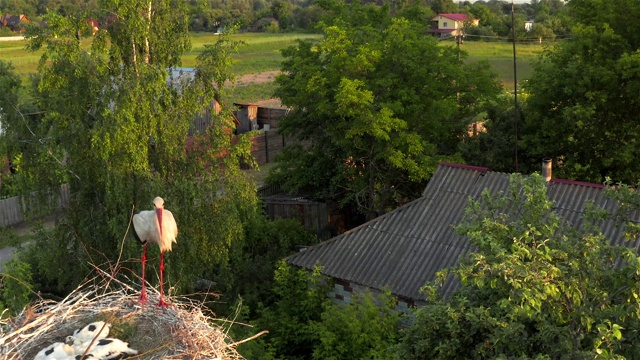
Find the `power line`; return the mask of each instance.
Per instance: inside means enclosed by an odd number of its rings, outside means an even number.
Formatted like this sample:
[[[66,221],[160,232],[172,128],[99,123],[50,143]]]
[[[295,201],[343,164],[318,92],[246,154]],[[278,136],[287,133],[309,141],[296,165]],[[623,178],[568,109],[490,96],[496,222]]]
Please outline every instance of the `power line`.
[[[479,38],[493,40],[499,40],[494,42],[511,42],[513,38],[504,36],[494,35],[483,35],[467,34],[463,34],[464,38]],[[571,35],[562,35],[564,36],[550,37],[541,37],[544,42],[557,42],[571,39]],[[532,37],[530,38],[516,39],[516,43],[539,42],[540,37]],[[457,36],[447,36],[449,37],[437,39],[439,41],[444,41],[455,40]],[[493,41],[485,41],[487,42],[491,42]]]

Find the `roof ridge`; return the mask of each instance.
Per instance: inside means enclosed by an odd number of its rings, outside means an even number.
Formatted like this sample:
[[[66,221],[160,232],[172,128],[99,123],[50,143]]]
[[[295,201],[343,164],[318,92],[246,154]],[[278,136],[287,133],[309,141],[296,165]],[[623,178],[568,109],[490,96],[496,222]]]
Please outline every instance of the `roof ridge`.
[[[573,185],[589,187],[601,189],[605,188],[605,185],[596,183],[573,180],[553,178],[548,181],[554,183],[558,183],[562,184]]]
[[[489,168],[487,167],[478,166],[463,164],[447,162],[439,162],[439,165],[450,167],[457,168],[465,169],[474,171],[487,172],[489,171]]]
[[[348,230],[334,237],[316,244],[308,246],[304,251],[313,248],[318,248],[341,240],[348,235],[352,233],[360,230],[363,228],[369,227],[369,223],[378,223],[388,217],[395,214],[396,211],[399,211],[415,203],[427,199],[423,196],[421,196],[395,209],[377,217],[366,222],[358,226]],[[298,254],[303,251],[299,251],[286,257],[288,259]]]

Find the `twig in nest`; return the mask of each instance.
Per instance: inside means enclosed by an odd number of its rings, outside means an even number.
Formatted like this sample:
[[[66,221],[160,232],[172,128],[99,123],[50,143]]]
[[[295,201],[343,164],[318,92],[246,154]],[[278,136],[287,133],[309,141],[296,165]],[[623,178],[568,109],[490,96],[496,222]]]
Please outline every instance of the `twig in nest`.
[[[241,344],[255,339],[263,335],[268,333],[268,331],[267,330],[263,330],[257,334],[250,337],[246,339],[241,340],[228,345],[230,347],[235,347]]]

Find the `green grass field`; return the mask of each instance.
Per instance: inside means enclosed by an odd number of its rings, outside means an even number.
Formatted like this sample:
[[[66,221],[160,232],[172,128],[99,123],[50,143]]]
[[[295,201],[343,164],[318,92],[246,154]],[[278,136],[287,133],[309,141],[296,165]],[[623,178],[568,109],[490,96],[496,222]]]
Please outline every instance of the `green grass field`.
[[[514,74],[513,47],[512,43],[502,42],[484,42],[466,41],[460,47],[469,53],[468,61],[488,61],[492,68],[498,75],[499,78],[507,89],[512,90],[514,83]],[[516,65],[518,81],[519,83],[531,76],[533,70],[532,65],[544,49],[549,44],[533,44],[529,43],[525,44],[516,43]]]
[[[233,67],[235,74],[240,75],[270,71],[279,69],[282,58],[280,50],[296,44],[298,39],[320,39],[322,35],[314,34],[288,33],[277,34],[265,33],[241,33],[232,35],[232,39],[245,42],[247,46],[241,46],[238,53],[234,55],[235,63]],[[205,45],[215,43],[217,36],[209,33],[192,33],[192,48],[183,58],[183,66],[191,66],[195,65],[197,55],[203,50]]]
[[[279,70],[282,59],[280,50],[296,43],[297,39],[320,39],[321,35],[313,34],[287,33],[278,34],[264,33],[242,33],[233,35],[233,39],[244,41],[248,45],[241,47],[238,53],[234,55],[235,62],[233,70],[237,76],[268,71]],[[513,89],[513,49],[511,43],[501,42],[480,42],[466,41],[460,46],[469,53],[468,62],[487,60],[507,89]],[[0,59],[12,62],[18,74],[25,78],[31,73],[35,72],[41,53],[30,52],[25,49],[26,41],[8,41],[0,43]],[[532,72],[532,63],[541,52],[546,44],[517,44],[517,70],[519,82],[528,78]],[[273,90],[273,84],[260,84],[234,88],[228,95],[235,102],[249,102],[271,97]],[[192,33],[192,49],[183,56],[183,66],[191,67],[195,65],[197,55],[201,52],[206,44],[214,44],[218,36],[210,33]],[[455,46],[454,41],[443,41],[441,46]],[[90,39],[86,39],[82,41],[88,46]]]
[[[261,33],[243,33],[232,35],[233,39],[245,42],[248,46],[242,46],[234,57],[236,61],[233,68],[234,72],[239,75],[268,71],[278,69],[281,59],[280,50],[296,43],[297,39],[319,39],[321,35],[313,34],[293,34],[285,33],[281,34]],[[18,74],[25,76],[36,71],[41,52],[30,52],[25,49],[27,41],[2,41],[0,45],[0,59],[12,62]],[[190,67],[195,65],[197,56],[207,44],[214,44],[217,40],[217,35],[209,33],[192,33],[192,49],[182,57],[183,66]],[[83,45],[89,47],[90,39],[83,39]]]

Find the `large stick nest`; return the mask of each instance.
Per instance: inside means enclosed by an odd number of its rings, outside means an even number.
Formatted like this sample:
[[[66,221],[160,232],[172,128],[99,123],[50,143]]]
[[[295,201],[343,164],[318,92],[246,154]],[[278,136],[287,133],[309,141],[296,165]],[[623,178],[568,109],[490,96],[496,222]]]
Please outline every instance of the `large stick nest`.
[[[81,328],[89,323],[101,320],[112,324],[110,337],[115,337],[128,342],[131,348],[138,350],[139,354],[128,359],[242,359],[234,347],[250,339],[234,343],[222,327],[215,325],[217,321],[202,303],[180,297],[165,297],[172,305],[164,311],[156,306],[161,295],[154,287],[147,287],[147,295],[150,301],[145,307],[137,304],[137,291],[103,272],[104,281],[98,285],[92,285],[88,282],[80,286],[60,302],[48,300],[40,300],[27,307],[16,317],[0,322],[0,358],[10,360],[21,360],[32,359],[38,351],[54,342],[62,341],[76,329]]]

